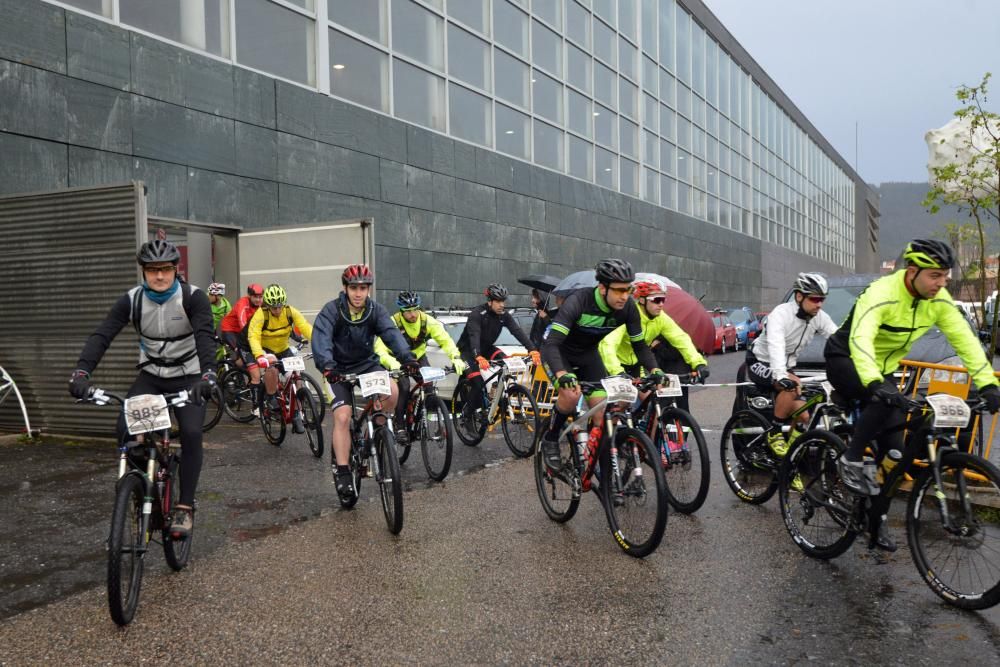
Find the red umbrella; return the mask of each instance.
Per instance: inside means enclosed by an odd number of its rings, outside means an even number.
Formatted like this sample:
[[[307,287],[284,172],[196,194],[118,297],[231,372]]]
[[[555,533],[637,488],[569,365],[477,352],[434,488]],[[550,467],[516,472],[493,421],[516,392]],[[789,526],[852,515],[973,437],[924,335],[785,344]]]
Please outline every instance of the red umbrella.
[[[691,338],[696,347],[704,353],[710,353],[714,349],[715,339],[715,328],[710,315],[700,301],[680,287],[673,281],[661,275],[650,273],[637,273],[636,280],[651,280],[659,282],[666,286],[667,292],[664,310]]]

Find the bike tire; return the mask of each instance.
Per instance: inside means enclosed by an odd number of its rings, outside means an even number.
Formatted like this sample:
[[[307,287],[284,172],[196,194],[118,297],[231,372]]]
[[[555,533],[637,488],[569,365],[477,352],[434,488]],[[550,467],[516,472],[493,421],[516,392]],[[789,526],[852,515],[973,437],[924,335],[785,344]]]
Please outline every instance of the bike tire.
[[[553,471],[547,465],[540,447],[537,448],[534,458],[534,469],[537,492],[544,511],[550,519],[558,523],[566,523],[577,513],[580,501],[580,490],[574,491],[574,485],[579,489],[579,481],[573,468],[575,461],[570,449],[572,445],[567,437],[560,441],[560,453],[563,460],[563,465],[560,471]]]
[[[664,470],[668,500],[675,510],[687,514],[694,513],[702,506],[707,496],[710,484],[711,468],[707,444],[702,430],[693,416],[688,412],[679,408],[666,408],[662,413],[659,426],[662,445],[666,447],[664,453],[668,460]],[[671,443],[678,445],[679,449],[674,452]]]
[[[471,399],[477,387],[463,375],[458,381],[452,400],[453,423],[455,427],[455,431],[461,441],[468,446],[476,446],[484,439],[488,425],[486,419],[486,414],[488,407],[484,393],[480,399],[484,406],[478,410],[471,409]]]
[[[932,467],[928,467],[916,477],[909,499],[907,513],[907,538],[914,564],[931,590],[949,604],[962,609],[975,610],[987,609],[1000,603],[1000,516],[995,508],[1000,507],[1000,468],[980,457],[962,452],[948,452],[941,458],[941,479],[950,519],[957,523],[951,531],[942,525]],[[960,499],[964,493],[975,503],[970,506],[971,514],[963,509]],[[972,565],[971,571],[957,572],[964,562]]]
[[[283,442],[286,435],[286,426],[282,412],[280,408],[274,412],[263,406],[260,410],[259,421],[266,439],[269,443],[279,448]]]
[[[170,531],[173,515],[179,500],[181,476],[180,471],[180,456],[172,455],[169,459],[167,468],[169,473],[164,487],[163,496],[160,501],[168,511],[164,513],[164,520],[161,535],[165,559],[169,567],[176,571],[183,570],[188,564],[191,552],[193,536],[193,529],[184,539],[174,540],[171,536]]]
[[[724,426],[720,442],[720,461],[724,478],[732,492],[741,500],[750,504],[762,504],[771,498],[777,490],[777,469],[763,468],[753,464],[750,458],[751,453],[766,448],[766,440],[765,431],[771,427],[770,422],[754,410],[740,410],[735,413]]]
[[[451,420],[445,403],[438,395],[430,395],[425,397],[425,404],[422,418],[418,427],[420,431],[421,452],[425,468],[429,477],[435,481],[443,481],[449,472],[453,453],[453,441]]]
[[[394,438],[397,456],[400,464],[403,464],[408,459],[411,452],[411,443],[415,441],[419,436],[420,422],[422,418],[422,412],[417,399],[417,391],[413,389],[408,400],[407,410],[404,414],[403,420],[399,423],[394,423],[394,427],[397,431],[401,429],[406,431],[407,438],[405,442],[398,438]],[[407,427],[407,419],[407,418],[412,417],[413,422]]]
[[[403,525],[403,502],[401,473],[394,443],[394,436],[384,427],[377,430],[375,434],[375,454],[378,458],[379,468],[377,482],[379,486],[381,500],[388,529],[393,535],[401,533]]]
[[[303,382],[303,388],[307,388],[314,401],[318,412],[317,423],[322,424],[325,418],[328,402],[324,385],[306,372],[300,372],[300,377]]]
[[[113,621],[120,626],[126,626],[133,620],[138,604],[142,580],[146,542],[143,527],[142,511],[145,495],[145,486],[140,474],[127,474],[118,482],[108,541],[107,586],[109,609]]]
[[[361,452],[354,443],[352,446],[349,459],[349,465],[353,479],[355,491],[353,498],[346,499],[338,497],[340,503],[343,508],[348,509],[353,508],[357,503],[359,499],[361,490],[361,482],[364,476],[362,473],[362,468],[365,462],[361,456]],[[352,443],[356,442],[352,431]],[[367,424],[362,424],[363,428]]]
[[[249,423],[255,419],[252,410],[256,404],[254,397],[254,392],[249,373],[245,369],[233,368],[226,371],[218,381],[223,393],[223,406],[226,413],[230,418],[239,423]]]
[[[533,454],[540,432],[540,419],[536,401],[527,388],[519,384],[509,384],[505,390],[505,395],[501,400],[500,406],[501,426],[505,441],[508,447],[516,458],[527,458]]]
[[[304,387],[297,392],[297,400],[303,416],[303,424],[308,441],[309,448],[315,458],[321,459],[324,452],[324,439],[321,421],[319,417],[320,409],[316,406],[314,396]]]
[[[615,431],[614,436],[619,457],[619,468],[625,483],[621,485],[614,479],[611,465],[605,465],[602,458],[601,498],[606,512],[609,527],[619,546],[628,555],[639,558],[653,553],[659,545],[665,532],[669,504],[663,470],[658,451],[645,433],[637,429],[620,425]]]
[[[822,429],[814,429],[799,435],[785,456],[778,477],[779,506],[786,529],[798,547],[810,557],[826,560],[840,556],[850,548],[859,533],[856,529],[859,498],[846,489],[837,473],[837,460],[846,449],[845,443],[837,435]],[[794,485],[797,478],[802,490],[796,489]]]
[[[202,432],[208,432],[218,424],[222,417],[224,401],[221,389],[217,384],[213,389],[211,397],[205,400],[205,417],[203,421]]]

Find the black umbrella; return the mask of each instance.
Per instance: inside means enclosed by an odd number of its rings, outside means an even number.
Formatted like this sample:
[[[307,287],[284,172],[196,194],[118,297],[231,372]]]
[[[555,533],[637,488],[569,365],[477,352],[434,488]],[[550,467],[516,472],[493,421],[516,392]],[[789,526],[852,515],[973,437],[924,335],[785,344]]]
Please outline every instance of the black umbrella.
[[[560,282],[560,279],[547,274],[532,274],[519,279],[518,282],[527,286],[543,292],[551,292],[556,285]]]

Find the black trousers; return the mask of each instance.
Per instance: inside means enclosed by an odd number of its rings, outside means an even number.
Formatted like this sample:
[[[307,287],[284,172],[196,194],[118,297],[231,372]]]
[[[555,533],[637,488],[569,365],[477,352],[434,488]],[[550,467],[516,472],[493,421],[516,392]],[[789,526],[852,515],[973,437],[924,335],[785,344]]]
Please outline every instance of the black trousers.
[[[851,401],[861,400],[861,414],[855,425],[854,433],[848,446],[847,459],[853,461],[860,461],[866,446],[874,440],[878,445],[875,456],[879,459],[891,448],[902,450],[903,438],[902,430],[898,428],[905,420],[905,412],[900,408],[871,400],[866,388],[862,384],[853,362],[849,357],[838,356],[826,358],[827,378],[840,394]],[[886,380],[892,380],[892,376],[886,376]]]
[[[394,428],[399,429],[405,427],[405,416],[407,403],[409,399],[411,388],[411,381],[410,377],[403,375],[397,379],[398,393],[398,399],[394,415],[395,424]],[[421,367],[429,367],[430,364],[425,354],[417,360]]]

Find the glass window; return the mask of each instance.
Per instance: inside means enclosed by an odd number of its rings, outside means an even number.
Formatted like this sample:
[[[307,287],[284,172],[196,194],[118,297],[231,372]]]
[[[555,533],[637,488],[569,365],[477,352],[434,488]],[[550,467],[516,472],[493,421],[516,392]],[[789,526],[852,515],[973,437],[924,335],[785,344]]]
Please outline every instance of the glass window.
[[[445,116],[445,90],[444,79],[397,59],[393,63],[393,83],[395,114],[399,118],[437,130],[444,131],[446,127]]]
[[[659,84],[658,73],[659,70],[654,60],[647,56],[643,56],[643,88],[654,95],[658,94],[658,82]]]
[[[646,131],[643,133],[644,139],[644,162],[654,168],[659,168],[659,140],[657,136],[650,132]]]
[[[682,150],[677,150],[676,172],[678,178],[687,181],[691,181],[691,171],[692,159],[691,155]]]
[[[528,16],[517,9],[506,0],[494,0],[494,10],[493,15],[495,35],[495,40],[523,57],[527,57],[528,35]]]
[[[571,135],[568,138],[569,155],[568,172],[570,175],[590,181],[593,181],[593,175],[592,158],[593,148],[591,143]]]
[[[676,8],[674,0],[660,0],[659,23],[659,64],[674,72],[676,43],[675,36],[675,18]]]
[[[675,172],[675,147],[669,142],[661,140],[660,143],[660,169],[664,172],[673,175]]]
[[[638,126],[624,118],[620,118],[620,145],[622,153],[631,157],[638,159],[639,155],[638,150]]]
[[[648,129],[657,132],[659,128],[659,105],[655,97],[644,93],[643,125]]]
[[[598,142],[613,149],[617,148],[618,144],[617,139],[617,115],[611,110],[601,106],[595,105],[593,114],[594,118],[594,125],[595,137]]]
[[[120,17],[122,22],[164,37],[213,54],[223,56],[229,56],[229,8],[227,0],[206,0],[200,3],[192,3],[180,0],[161,0],[157,2],[146,0],[120,0]],[[301,18],[302,23],[311,23],[308,19],[273,5],[265,8],[262,0],[256,0],[249,9],[255,16],[249,18],[253,25],[259,31],[270,17],[282,13]],[[95,2],[76,2],[70,3],[101,15],[103,4],[99,0]],[[303,48],[303,43],[297,43],[295,49],[286,54],[268,44],[264,47],[271,52],[270,56],[280,60],[279,54],[286,57]],[[292,29],[287,16],[281,19],[282,29]],[[271,41],[282,40],[281,36],[271,35]]]
[[[658,54],[657,44],[658,4],[658,0],[642,0],[641,14],[642,42],[642,50],[649,54],[655,59]]]
[[[440,11],[444,10],[443,4],[443,0],[422,0],[427,4],[431,5],[436,9]]]
[[[638,52],[635,47],[622,37],[619,37],[619,71],[623,74],[634,80],[638,80],[637,73],[637,68]]]
[[[532,10],[535,15],[546,21],[558,31],[562,31],[562,14],[563,0],[532,0]]]
[[[690,54],[691,48],[690,35],[691,21],[690,17],[684,8],[677,4],[675,13],[676,21],[676,37],[675,41],[676,63],[676,75],[679,80],[690,85],[690,75],[691,61]]]
[[[332,94],[387,113],[389,96],[388,55],[371,46],[338,31],[329,30],[329,46],[331,69],[330,85]]]
[[[525,64],[502,51],[494,48],[495,72],[495,88],[497,96],[524,107],[528,107],[529,74],[528,68]]]
[[[393,50],[408,56],[437,69],[444,69],[443,28],[443,20],[431,12],[408,0],[396,0],[393,4],[392,18],[393,40]]]
[[[607,104],[613,108],[617,109],[617,75],[610,69],[598,62],[594,63],[594,84],[595,98]]]
[[[112,7],[111,3],[104,0],[61,0],[66,4],[97,14],[110,18],[112,13]]]
[[[706,64],[705,68],[706,78],[706,100],[713,105],[718,104],[718,68],[719,48],[715,41],[709,36],[706,40]]]
[[[490,90],[490,49],[487,43],[462,29],[450,24],[448,28],[449,51],[448,66],[450,75],[486,90]]]
[[[599,21],[594,21],[594,29],[593,33],[594,41],[594,55],[600,58],[613,67],[617,67],[617,39],[613,30]]]
[[[645,182],[645,189],[643,198],[655,204],[659,204],[659,185],[660,175],[656,172],[648,168],[644,168]]]
[[[730,101],[730,87],[729,76],[731,67],[729,56],[724,51],[720,51],[718,66],[718,107],[722,113],[728,115],[730,112],[729,99]]]
[[[691,214],[691,187],[685,183],[677,182],[677,203],[676,210],[682,213],[689,215]]]
[[[636,21],[637,17],[636,6],[636,0],[618,0],[618,26],[619,32],[627,36],[633,41],[637,41],[637,34]]]
[[[571,44],[567,44],[567,79],[570,84],[588,93],[592,91],[591,84],[591,79],[592,59],[588,54]]]
[[[690,121],[689,121],[681,116],[677,116],[677,145],[686,150],[691,150],[691,135],[692,127]]]
[[[315,68],[315,22],[297,13],[264,0],[247,0],[236,14],[237,61],[242,64],[272,74],[312,86],[316,85]]]
[[[638,191],[639,165],[623,157],[620,163],[620,191],[629,195],[638,196]]]
[[[448,3],[448,12],[450,16],[487,35],[490,33],[490,25],[489,0],[461,0],[457,2],[453,1]],[[336,0],[337,2],[353,4],[368,4],[357,0]]]
[[[620,111],[634,119],[638,119],[638,88],[621,77],[619,80],[620,98]]]
[[[563,86],[555,80],[543,74],[537,70],[533,70],[532,77],[533,109],[535,113],[557,123],[563,123],[563,110],[562,105],[563,99]]]
[[[660,68],[660,100],[672,107],[676,107],[675,86],[675,79],[672,74]]]
[[[596,15],[602,18],[613,27],[616,22],[616,7],[615,0],[593,0],[593,10]]]
[[[557,76],[562,76],[562,40],[559,35],[545,27],[540,23],[534,20],[532,30],[532,60],[534,65],[544,68]]]
[[[388,33],[386,0],[374,0],[367,2],[358,2],[354,0],[328,0],[328,19],[382,44],[387,44]]]
[[[563,145],[564,134],[560,129],[534,119],[534,163],[560,171],[564,171]]]
[[[566,15],[567,25],[566,36],[570,39],[574,40],[589,50],[591,45],[591,13],[572,0],[567,0],[566,9]]]
[[[693,122],[703,128],[705,124],[706,106],[704,100],[696,96],[691,96],[692,108],[691,107],[690,117]]]
[[[456,137],[486,146],[490,146],[490,141],[493,135],[491,124],[492,123],[491,102],[488,98],[454,84],[449,84],[449,103],[450,133]]]
[[[682,84],[677,84],[677,97],[676,110],[680,113],[689,118],[691,117],[691,90]]]
[[[700,95],[704,95],[705,44],[706,35],[704,29],[693,20],[691,23],[692,41],[692,54],[691,59],[692,75],[692,89]]]
[[[530,120],[528,116],[503,105],[496,103],[496,130],[495,141],[497,150],[511,155],[525,159],[529,158],[530,136]]]
[[[661,202],[661,206],[672,209],[676,209],[677,204],[676,197],[676,181],[666,176],[661,176],[660,190]]]
[[[596,147],[595,154],[595,182],[599,185],[613,189],[617,187],[618,179],[618,156],[610,152]]]
[[[675,123],[676,113],[671,109],[663,105],[660,105],[660,135],[673,141],[676,140]]]
[[[567,113],[568,120],[567,125],[569,129],[582,135],[588,138],[592,137],[591,129],[594,117],[592,103],[590,99],[572,90],[568,90]]]

